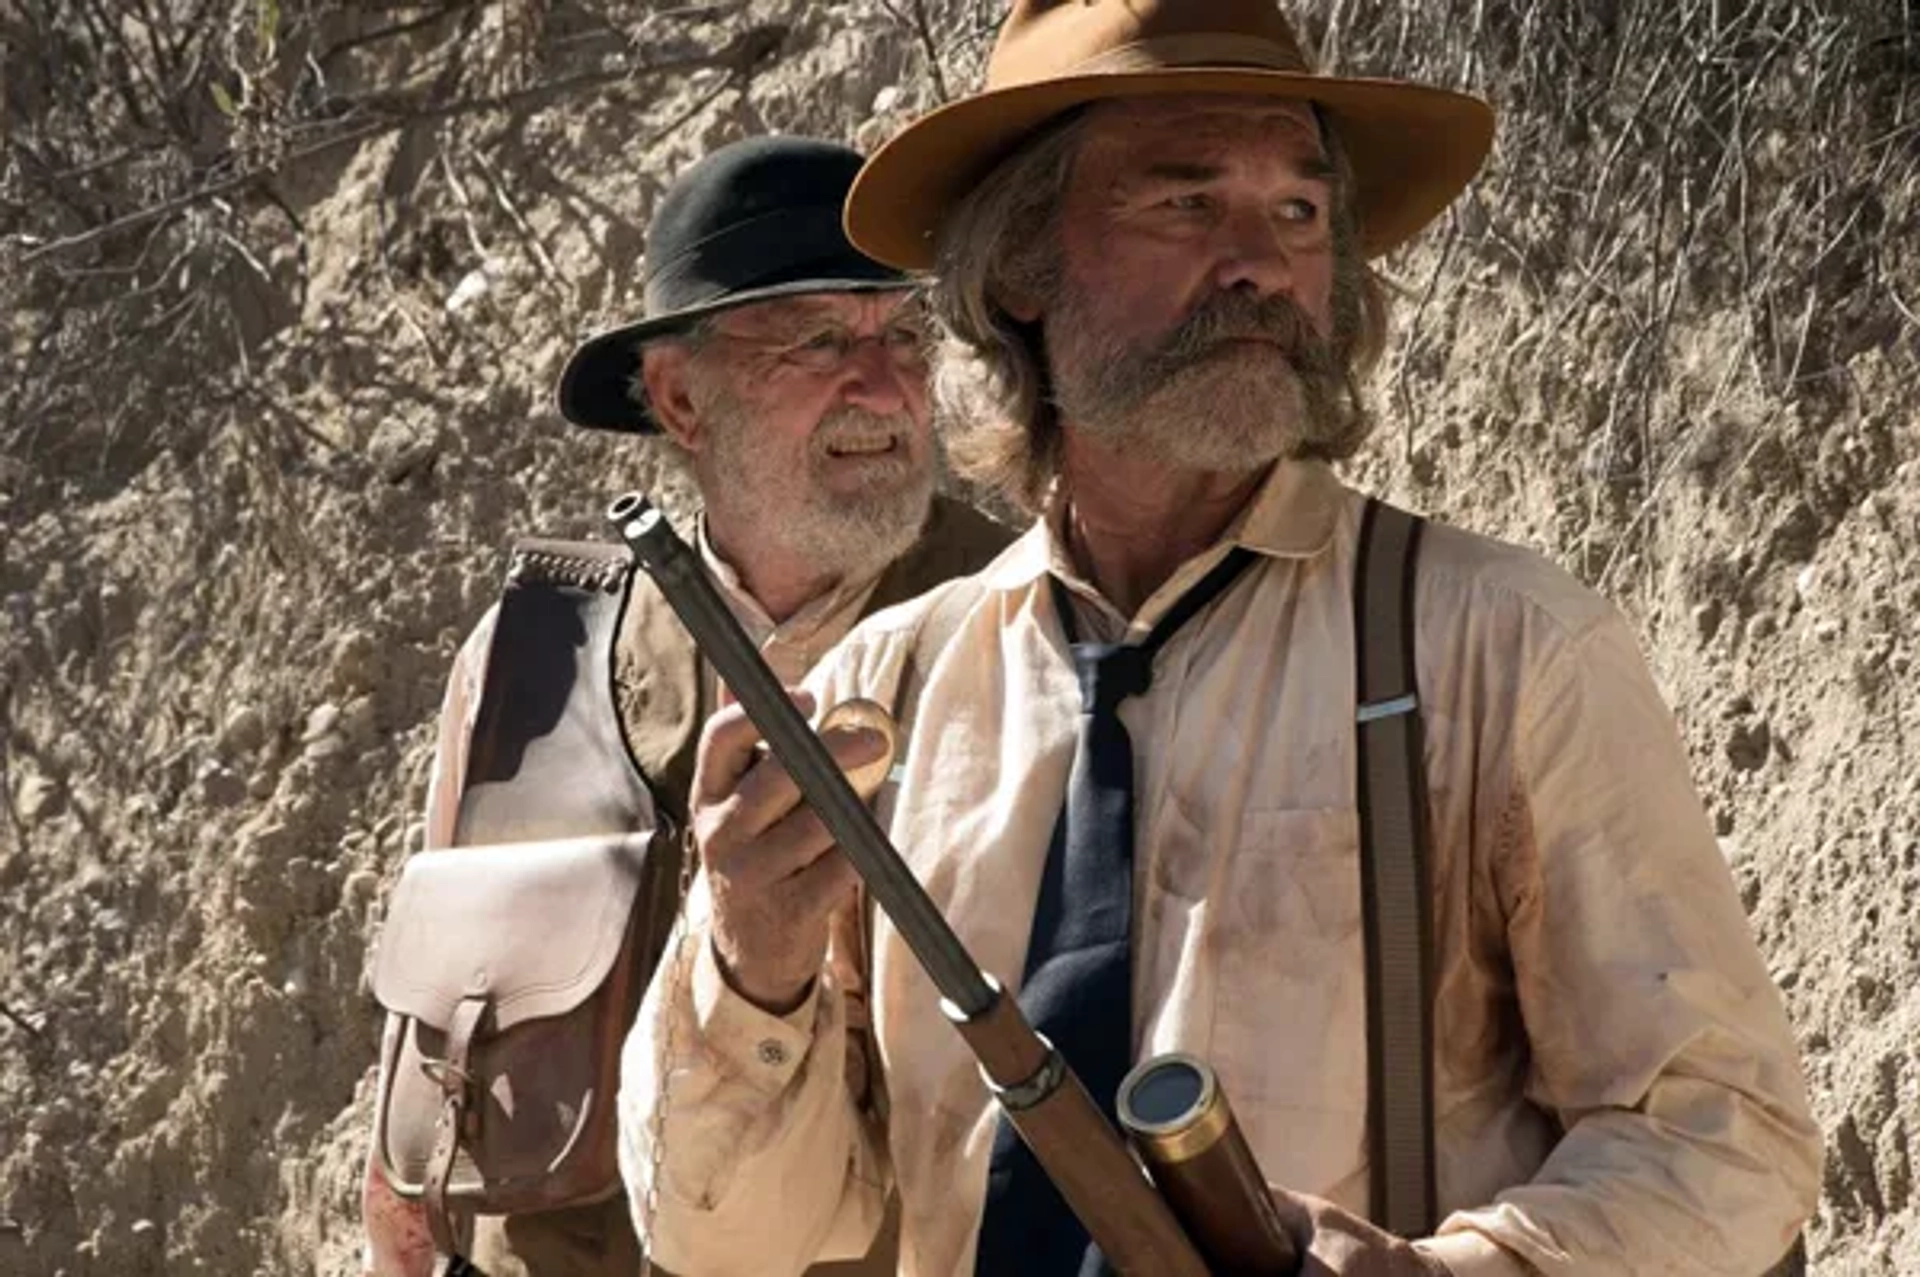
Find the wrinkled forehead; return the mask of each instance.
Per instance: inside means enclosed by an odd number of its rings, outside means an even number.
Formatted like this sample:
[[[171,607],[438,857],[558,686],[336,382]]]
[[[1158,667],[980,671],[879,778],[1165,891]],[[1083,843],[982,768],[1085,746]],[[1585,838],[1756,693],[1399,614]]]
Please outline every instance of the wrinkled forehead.
[[[1072,164],[1067,198],[1127,187],[1149,175],[1170,169],[1217,172],[1295,170],[1318,177],[1330,169],[1318,117],[1312,104],[1303,100],[1221,95],[1186,95],[1122,99],[1099,103],[1088,110]]]

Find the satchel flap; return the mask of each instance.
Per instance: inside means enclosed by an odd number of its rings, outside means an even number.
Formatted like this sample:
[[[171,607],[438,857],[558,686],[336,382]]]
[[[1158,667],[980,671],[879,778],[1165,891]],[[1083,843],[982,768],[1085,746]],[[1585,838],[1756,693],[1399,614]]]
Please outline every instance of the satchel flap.
[[[384,1008],[445,1030],[461,1000],[482,995],[493,1004],[492,1028],[500,1032],[526,1020],[560,1015],[580,1005],[604,981],[622,946],[645,865],[650,834],[632,834],[422,851],[408,860],[394,894],[373,962],[372,989]]]

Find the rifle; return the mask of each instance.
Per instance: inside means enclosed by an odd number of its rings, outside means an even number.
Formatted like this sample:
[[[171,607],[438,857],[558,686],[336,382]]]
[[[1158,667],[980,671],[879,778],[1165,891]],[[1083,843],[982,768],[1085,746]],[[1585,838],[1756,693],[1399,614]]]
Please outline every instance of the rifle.
[[[1151,1165],[1157,1156],[1187,1209],[1186,1226],[1139,1166],[1061,1055],[1029,1025],[1015,1000],[974,961],[741,628],[683,540],[643,493],[617,497],[606,514],[635,555],[836,841],[942,996],[942,1009],[974,1054],[988,1089],[1110,1263],[1121,1273],[1169,1277],[1207,1277],[1208,1273],[1290,1274],[1296,1265],[1293,1247],[1209,1070],[1204,1085],[1181,1084],[1184,1056],[1167,1072],[1167,1057],[1142,1065],[1133,1110],[1146,1115],[1136,1141]],[[1261,1232],[1197,1246],[1191,1237],[1217,1234],[1221,1228]],[[1221,1189],[1253,1193],[1258,1202],[1214,1201]]]

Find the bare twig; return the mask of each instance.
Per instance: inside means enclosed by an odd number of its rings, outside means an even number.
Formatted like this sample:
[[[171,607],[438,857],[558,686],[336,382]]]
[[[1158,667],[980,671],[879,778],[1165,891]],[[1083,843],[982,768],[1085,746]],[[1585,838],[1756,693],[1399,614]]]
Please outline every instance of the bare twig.
[[[484,263],[492,254],[481,236],[472,202],[453,165],[450,153],[444,149],[439,152],[437,159],[450,191],[461,212],[461,221],[470,248],[478,260]]]
[[[544,278],[563,298],[571,298],[572,292],[571,283],[560,270],[508,191],[504,180],[482,152],[470,148],[468,154],[487,185],[496,205],[505,213],[515,228],[527,253],[541,270]]]
[[[342,40],[331,45],[314,56],[316,63],[323,65],[340,55],[351,50],[388,39],[397,38],[434,25],[450,15],[472,7],[477,0],[447,0],[447,2],[423,15],[389,24]]]
[[[16,1025],[37,1042],[44,1042],[43,1028],[38,1026],[7,1004],[4,1000],[0,1000],[0,1016]]]
[[[949,101],[951,97],[945,76],[938,44],[934,36],[924,0],[905,0],[911,7],[911,12],[905,12],[899,6],[901,0],[878,0],[894,22],[914,35],[919,42],[938,100],[943,103]]]

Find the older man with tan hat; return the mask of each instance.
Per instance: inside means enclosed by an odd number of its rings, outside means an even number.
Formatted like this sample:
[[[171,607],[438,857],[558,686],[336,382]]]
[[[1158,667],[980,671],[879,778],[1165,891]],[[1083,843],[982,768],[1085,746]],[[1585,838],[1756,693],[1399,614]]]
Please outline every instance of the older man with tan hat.
[[[937,272],[938,393],[973,419],[955,464],[1037,515],[1030,532],[981,573],[861,625],[809,682],[823,705],[857,694],[908,706],[903,757],[876,813],[954,929],[1104,1103],[1135,1060],[1175,1050],[1206,1059],[1228,1094],[1310,1274],[1758,1274],[1789,1250],[1818,1193],[1820,1151],[1793,1039],[1692,785],[1681,743],[1626,624],[1606,602],[1527,551],[1402,515],[1343,486],[1328,466],[1360,448],[1370,427],[1357,382],[1381,346],[1387,306],[1368,260],[1414,237],[1473,179],[1492,142],[1487,105],[1435,87],[1316,75],[1282,14],[1259,0],[1023,0],[1012,7],[981,93],[920,119],[869,161],[848,199],[850,236],[879,260]],[[703,861],[692,944],[657,979],[626,1051],[622,1100],[623,1164],[663,1262],[687,1276],[796,1273],[817,1256],[859,1253],[897,1191],[907,1277],[1098,1273],[1108,1265],[1003,1124],[928,981],[889,922],[847,926],[851,871],[737,712],[722,712],[704,735],[692,814]],[[855,1104],[846,1074],[848,1007],[871,1002],[883,1104]],[[882,747],[842,740],[844,763]]]

